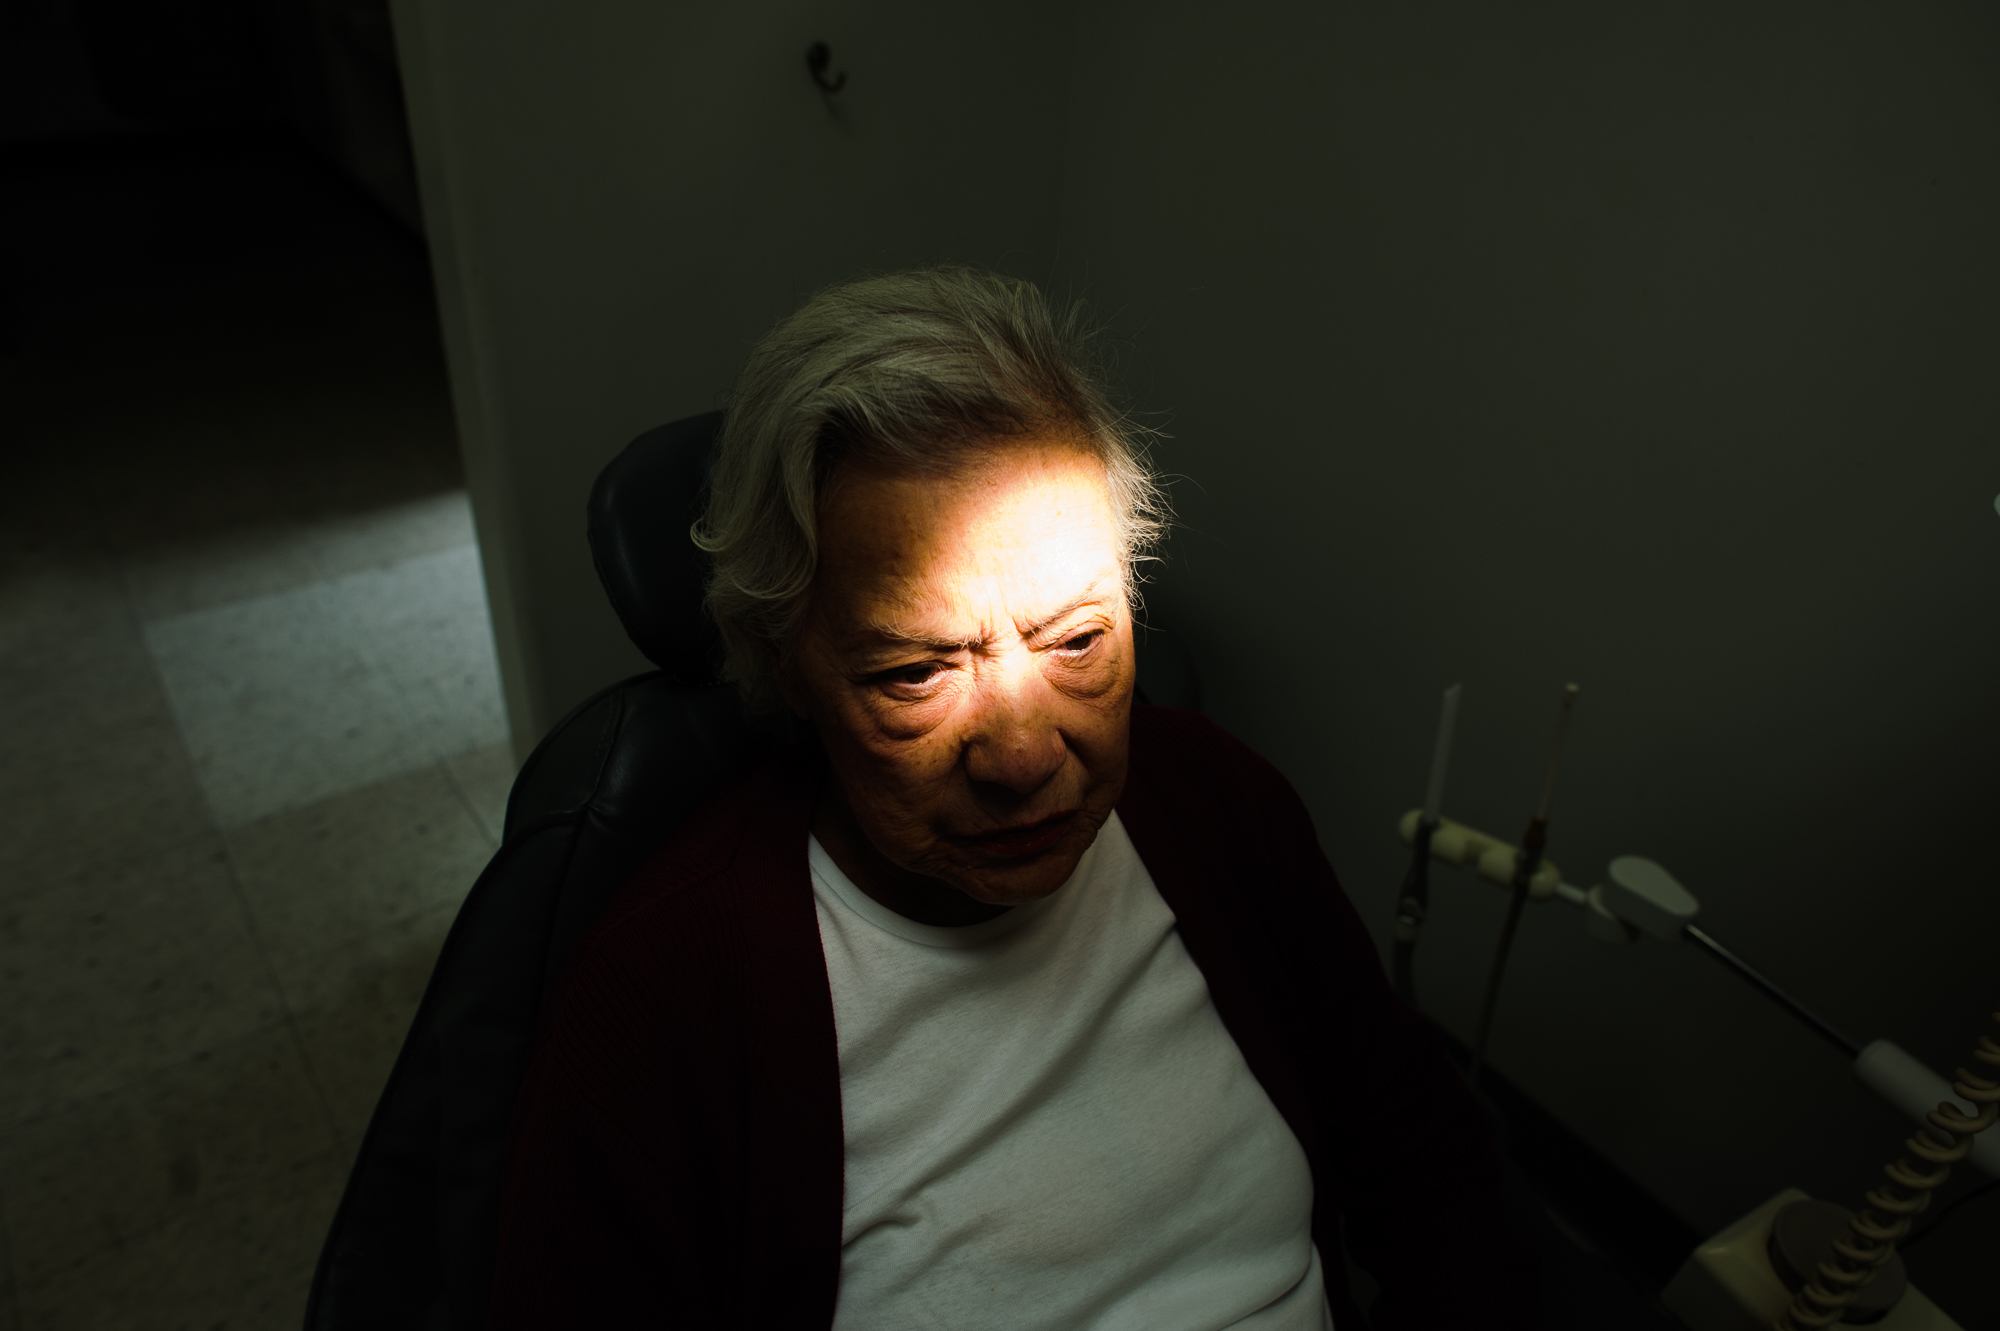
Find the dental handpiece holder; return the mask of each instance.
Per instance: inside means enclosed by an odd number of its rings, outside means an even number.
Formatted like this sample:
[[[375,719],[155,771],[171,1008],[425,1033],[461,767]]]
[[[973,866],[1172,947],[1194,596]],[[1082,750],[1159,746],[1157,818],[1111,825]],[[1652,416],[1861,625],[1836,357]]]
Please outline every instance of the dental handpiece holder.
[[[1939,1110],[1976,1116],[1980,1107],[1958,1094],[1951,1083],[1891,1041],[1879,1039],[1861,1045],[1737,956],[1696,924],[1700,901],[1662,865],[1641,856],[1621,856],[1608,864],[1604,881],[1586,890],[1568,884],[1555,862],[1543,859],[1527,886],[1529,902],[1561,900],[1581,911],[1586,933],[1603,944],[1630,945],[1648,939],[1667,944],[1695,943],[1846,1054],[1856,1079],[1921,1127],[1934,1130]],[[1771,1241],[1788,1210],[1821,1205],[1790,1188],[1698,1247],[1663,1293],[1664,1302],[1695,1331],[1756,1331],[1784,1317],[1797,1292],[1773,1264]],[[1430,838],[1431,858],[1457,868],[1471,867],[1479,877],[1502,889],[1512,889],[1522,852],[1516,845],[1440,816]],[[1957,1331],[1959,1325],[1914,1287],[1905,1285],[1887,1313],[1868,1318],[1879,1331]],[[1959,1137],[1966,1163],[1993,1178],[2000,1178],[2000,1131]],[[1414,845],[1423,811],[1411,810],[1401,818],[1399,830],[1405,843]]]
[[[1608,864],[1604,882],[1585,890],[1566,883],[1556,862],[1545,859],[1528,887],[1531,902],[1561,900],[1582,912],[1585,931],[1594,941],[1625,946],[1646,939],[1671,944],[1694,942],[1837,1047],[1850,1059],[1855,1078],[1914,1122],[1923,1123],[1928,1112],[1953,1094],[1948,1081],[1890,1040],[1878,1039],[1864,1044],[1856,1042],[1696,926],[1700,900],[1658,862],[1639,856],[1620,856]],[[1510,843],[1447,818],[1440,818],[1432,839],[1432,858],[1454,867],[1472,867],[1479,877],[1500,888],[1510,887],[1520,850]],[[1991,1177],[2000,1178],[2000,1133],[1979,1136],[1968,1162]],[[1413,843],[1421,810],[1405,813],[1399,827],[1404,842]]]

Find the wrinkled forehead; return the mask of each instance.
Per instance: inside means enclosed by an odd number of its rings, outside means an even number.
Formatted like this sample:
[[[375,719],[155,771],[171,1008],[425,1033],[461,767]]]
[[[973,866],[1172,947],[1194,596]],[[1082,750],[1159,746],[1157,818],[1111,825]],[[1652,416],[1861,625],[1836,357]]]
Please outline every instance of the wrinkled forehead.
[[[1123,597],[1123,564],[1119,528],[1105,469],[1093,452],[1053,439],[988,451],[947,472],[896,472],[880,467],[857,468],[831,489],[820,520],[820,556],[814,596],[837,631],[877,628],[925,634],[999,628],[999,619],[1021,624],[1046,618],[1081,600]]]

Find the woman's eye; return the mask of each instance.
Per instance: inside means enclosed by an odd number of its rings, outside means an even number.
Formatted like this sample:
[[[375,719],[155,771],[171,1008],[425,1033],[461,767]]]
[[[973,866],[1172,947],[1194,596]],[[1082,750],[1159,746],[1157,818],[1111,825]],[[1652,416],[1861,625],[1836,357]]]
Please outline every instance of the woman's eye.
[[[924,662],[894,669],[885,673],[879,677],[883,683],[906,686],[920,686],[931,682],[943,668],[935,662]]]

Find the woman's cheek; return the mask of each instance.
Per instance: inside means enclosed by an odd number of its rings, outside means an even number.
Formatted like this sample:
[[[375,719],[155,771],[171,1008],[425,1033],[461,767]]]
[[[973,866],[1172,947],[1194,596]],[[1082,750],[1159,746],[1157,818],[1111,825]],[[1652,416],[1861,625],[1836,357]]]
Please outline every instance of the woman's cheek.
[[[861,727],[880,742],[892,745],[911,743],[930,736],[946,727],[957,707],[959,691],[947,684],[931,696],[915,701],[898,700],[877,692],[863,692],[858,710]]]
[[[878,771],[901,786],[931,779],[937,770],[949,768],[955,760],[955,749],[948,715],[929,708],[883,708],[862,728],[861,745]]]
[[[901,751],[928,741],[940,728],[939,718],[914,714],[911,709],[885,709],[871,718],[866,743],[871,750],[886,758],[892,758]]]
[[[1061,692],[1075,698],[1086,700],[1096,700],[1115,694],[1131,673],[1127,661],[1107,652],[1090,661],[1058,664],[1051,673],[1051,683]]]

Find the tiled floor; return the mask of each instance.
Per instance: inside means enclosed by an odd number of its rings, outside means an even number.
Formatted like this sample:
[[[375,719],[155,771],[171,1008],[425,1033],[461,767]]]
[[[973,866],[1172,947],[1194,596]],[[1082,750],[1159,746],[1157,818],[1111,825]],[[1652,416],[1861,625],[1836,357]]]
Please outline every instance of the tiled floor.
[[[462,494],[411,509],[406,516],[443,535],[460,528],[459,543],[398,562],[145,622],[144,638],[212,815],[222,827],[233,827],[506,739],[488,609]],[[437,508],[460,515],[456,523],[436,521]],[[212,585],[195,567],[186,581]],[[400,539],[405,533],[389,526],[381,534]]]
[[[0,1329],[297,1327],[314,1259],[352,1154],[457,902],[494,848],[512,770],[420,247],[308,157],[279,143],[213,139],[65,154],[0,152],[12,205],[0,214],[7,294],[0,360],[6,483],[0,486]]]

